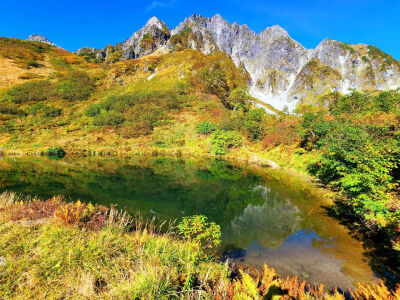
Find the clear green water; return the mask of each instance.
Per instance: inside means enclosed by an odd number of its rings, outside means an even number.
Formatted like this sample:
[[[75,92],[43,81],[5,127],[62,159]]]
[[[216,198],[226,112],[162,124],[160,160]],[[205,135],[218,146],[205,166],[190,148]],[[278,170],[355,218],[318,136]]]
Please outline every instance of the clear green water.
[[[9,190],[46,198],[56,195],[63,195],[72,200],[78,199],[106,205],[115,204],[131,213],[140,212],[143,216],[155,217],[161,220],[175,220],[187,215],[202,214],[221,225],[223,242],[218,254],[239,263],[261,266],[265,263],[276,268],[279,273],[285,276],[295,275],[313,284],[323,283],[330,287],[338,286],[344,289],[352,286],[355,280],[369,282],[376,279],[375,274],[386,274],[383,264],[366,250],[359,241],[351,237],[346,228],[327,215],[325,207],[330,204],[324,191],[313,186],[300,178],[281,171],[264,169],[245,165],[240,166],[217,160],[199,160],[138,158],[124,159],[92,158],[73,158],[58,160],[36,158],[3,158],[0,162],[0,191]]]

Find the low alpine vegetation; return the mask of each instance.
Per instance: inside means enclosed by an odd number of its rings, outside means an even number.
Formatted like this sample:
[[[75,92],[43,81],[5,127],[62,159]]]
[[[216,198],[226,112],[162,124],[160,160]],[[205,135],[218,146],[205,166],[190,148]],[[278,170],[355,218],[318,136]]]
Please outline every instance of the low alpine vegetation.
[[[204,134],[206,135],[211,133],[217,130],[217,126],[215,124],[205,121],[200,123],[196,126],[196,130],[198,134]]]
[[[87,299],[100,298],[114,298],[118,299],[135,298],[153,299],[157,298],[214,299],[261,299],[279,297],[286,299],[346,299],[337,291],[327,291],[324,286],[312,287],[294,278],[280,278],[273,269],[266,266],[258,278],[252,277],[243,270],[239,270],[240,276],[203,251],[218,246],[220,238],[220,227],[203,216],[184,217],[178,227],[182,237],[178,236],[171,227],[161,232],[149,223],[140,223],[133,218],[112,208],[79,202],[67,203],[58,197],[43,201],[5,192],[0,195],[0,260],[0,290],[3,297],[10,298],[33,298],[54,297],[61,298],[71,296]],[[356,299],[398,299],[400,290],[390,291],[382,284],[360,284],[358,288],[348,292],[348,297]],[[23,280],[29,275],[29,281]]]

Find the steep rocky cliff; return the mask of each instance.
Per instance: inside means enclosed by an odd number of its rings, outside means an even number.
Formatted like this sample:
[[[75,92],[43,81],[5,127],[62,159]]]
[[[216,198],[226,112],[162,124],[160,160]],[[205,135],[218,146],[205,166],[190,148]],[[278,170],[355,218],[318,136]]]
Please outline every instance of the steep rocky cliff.
[[[110,45],[107,46],[103,49],[98,49],[87,47],[81,48],[76,51],[76,53],[81,55],[94,57],[99,61],[104,61],[108,63],[112,63],[121,60],[126,60],[140,57],[151,54],[158,49],[165,46],[170,38],[170,31],[167,25],[156,17],[152,17],[145,25],[145,26],[135,33],[125,41],[114,46]]]
[[[299,101],[312,102],[320,96],[335,91],[346,93],[351,89],[357,89],[362,91],[395,89],[400,87],[400,63],[374,46],[360,45],[349,45],[341,42],[325,39],[314,49],[306,49],[299,43],[291,38],[285,29],[278,26],[269,27],[257,34],[249,29],[246,25],[230,24],[219,15],[210,18],[194,15],[186,19],[171,32],[172,36],[168,44],[171,49],[177,49],[187,47],[209,53],[217,49],[228,53],[237,65],[243,65],[252,77],[252,84],[250,90],[251,94],[261,100],[281,109],[285,106],[292,110]]]
[[[365,45],[351,45],[328,39],[323,40],[315,49],[306,49],[298,42],[291,38],[286,30],[277,25],[268,28],[257,34],[249,29],[247,25],[231,24],[218,15],[211,18],[198,15],[191,15],[170,32],[166,24],[155,17],[151,18],[143,28],[136,32],[124,42],[113,46],[109,45],[102,50],[87,48],[78,50],[78,54],[92,52],[98,60],[110,63],[121,60],[141,57],[155,52],[160,49],[164,51],[177,51],[187,48],[195,49],[207,54],[217,50],[222,51],[230,55],[236,65],[245,68],[251,76],[250,93],[260,100],[281,109],[287,106],[289,110],[293,110],[299,101],[309,103],[328,93],[335,91],[346,93],[351,89],[357,89],[363,91],[396,89],[400,87],[400,62],[373,46]]]

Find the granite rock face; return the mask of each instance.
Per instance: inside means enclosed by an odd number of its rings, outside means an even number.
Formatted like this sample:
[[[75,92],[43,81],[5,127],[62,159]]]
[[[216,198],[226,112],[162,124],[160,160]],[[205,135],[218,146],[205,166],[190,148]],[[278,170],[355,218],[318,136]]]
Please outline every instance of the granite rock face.
[[[191,15],[171,31],[165,23],[154,17],[149,20],[146,25],[124,42],[114,46],[110,45],[101,50],[90,49],[100,61],[111,63],[116,61],[142,57],[160,50],[176,51],[187,48],[198,50],[208,55],[217,50],[224,52],[230,56],[237,66],[243,66],[251,76],[250,93],[255,97],[280,109],[287,106],[289,110],[293,110],[298,102],[311,103],[325,94],[336,91],[343,93],[347,93],[352,89],[363,91],[396,89],[400,87],[400,62],[375,47],[367,45],[351,45],[328,39],[323,40],[315,49],[306,49],[298,42],[291,38],[286,30],[277,25],[268,28],[257,34],[246,25],[230,24],[218,14],[211,18],[198,15]]]
[[[120,60],[127,60],[140,57],[151,54],[161,47],[166,45],[170,37],[170,31],[167,25],[162,21],[155,17],[153,17],[145,24],[146,25],[125,41],[114,46],[109,45],[102,49],[97,49],[86,47],[76,50],[77,54],[83,53],[89,51],[96,54],[97,59],[109,63],[113,63]]]
[[[152,17],[146,24],[143,28],[136,32],[128,39],[120,45],[121,48],[124,52],[123,59],[135,58],[144,56],[152,53],[160,47],[166,44],[170,37],[170,31],[167,25],[156,17]]]
[[[211,18],[194,15],[185,20],[172,31],[169,46],[172,50],[177,47],[186,47],[199,50],[206,54],[218,49],[230,55],[237,66],[243,65],[251,76],[252,80],[250,91],[253,96],[280,109],[286,106],[293,110],[298,102],[311,102],[318,97],[334,91],[348,93],[352,88],[363,91],[396,89],[400,87],[400,63],[387,54],[375,47],[366,45],[349,45],[341,42],[325,39],[314,49],[306,49],[301,44],[290,37],[287,31],[277,25],[268,28],[257,34],[251,30],[245,25],[231,24],[218,15]]]
[[[51,45],[55,47],[60,48],[60,47],[49,40],[44,36],[42,35],[36,34],[32,34],[25,40],[30,41],[36,41],[45,43]]]

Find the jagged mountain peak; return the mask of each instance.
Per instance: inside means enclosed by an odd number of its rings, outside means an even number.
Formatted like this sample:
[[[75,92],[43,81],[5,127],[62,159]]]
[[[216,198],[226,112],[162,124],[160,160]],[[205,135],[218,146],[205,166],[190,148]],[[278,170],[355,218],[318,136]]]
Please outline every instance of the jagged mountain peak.
[[[343,43],[329,38],[325,38],[317,45],[316,49],[318,49],[328,46],[339,46],[341,44],[345,44]]]
[[[313,51],[319,59],[320,58],[325,55],[325,59],[323,59],[323,61],[328,59],[330,60],[334,60],[341,56],[348,56],[352,54],[357,54],[357,52],[352,45],[335,40],[329,38],[325,38],[325,39],[321,41]]]
[[[264,35],[266,34],[276,36],[289,36],[288,32],[283,28],[279,25],[274,25],[266,28],[257,35]]]
[[[36,41],[45,43],[56,47],[60,48],[59,46],[55,44],[44,36],[45,35],[36,34],[32,34],[25,40],[30,41]]]
[[[121,44],[119,46],[123,49],[122,59],[127,60],[125,59],[137,58],[146,55],[150,54],[160,47],[166,45],[166,44],[170,37],[170,31],[166,23],[162,21],[156,17],[151,17],[147,22],[142,28],[134,33],[131,37]],[[107,56],[107,52],[105,55]]]
[[[208,19],[205,17],[204,17],[200,14],[194,14],[192,15],[187,18],[186,17],[184,23],[185,21],[190,22],[196,22],[204,19]]]
[[[228,22],[219,14],[215,14],[211,19],[215,21],[224,22]]]
[[[400,86],[400,63],[375,47],[366,45],[351,45],[327,38],[322,41],[315,49],[306,49],[300,43],[293,39],[285,29],[278,25],[268,27],[257,34],[246,25],[235,23],[231,24],[220,15],[208,17],[193,13],[170,32],[165,23],[154,17],[149,20],[144,27],[139,30],[123,43],[102,50],[84,49],[96,54],[100,61],[111,63],[115,61],[139,57],[153,53],[160,49],[174,51],[189,48],[209,54],[217,50],[227,53],[237,66],[243,66],[251,77],[250,92],[253,96],[282,110],[286,104],[290,109],[294,109],[298,101],[306,102],[333,91],[338,91],[345,93],[350,89],[354,88],[362,91],[395,89]],[[117,60],[113,59],[118,56]]]
[[[333,42],[335,40],[333,40],[329,38],[325,38],[318,44],[320,45],[325,44],[329,44]]]
[[[151,27],[154,26],[161,30],[164,30],[168,28],[168,27],[165,22],[161,21],[160,19],[155,16],[154,16],[148,20],[146,24],[142,29],[147,27]]]
[[[238,22],[234,22],[232,25],[232,27],[238,27],[250,29],[247,24],[239,24]]]
[[[288,39],[294,42],[299,45],[301,44],[293,40],[285,29],[278,25],[274,25],[266,28],[258,34],[257,35],[258,38],[262,41],[272,42],[272,41],[280,39]]]

